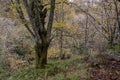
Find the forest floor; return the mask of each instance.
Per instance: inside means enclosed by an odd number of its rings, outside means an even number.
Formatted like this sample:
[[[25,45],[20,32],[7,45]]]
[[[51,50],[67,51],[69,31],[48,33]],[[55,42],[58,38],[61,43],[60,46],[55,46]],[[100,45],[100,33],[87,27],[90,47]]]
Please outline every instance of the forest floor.
[[[96,65],[97,66],[91,67],[90,66],[89,71],[91,75],[92,76],[90,76],[92,80],[120,80],[120,61],[114,60],[116,59],[109,58],[105,58],[105,62],[106,60],[105,64],[104,62]]]
[[[63,60],[57,60],[59,61],[55,60],[53,61],[48,63],[47,68],[43,70],[41,69],[36,69],[28,67],[24,69],[12,70],[14,71],[8,70],[0,71],[1,72],[0,75],[0,80],[120,80],[120,62],[115,60],[109,60],[105,59],[108,61],[107,64],[103,64],[103,63],[92,65],[90,60],[89,62],[89,59],[85,61],[85,57],[81,56],[79,56],[75,57],[77,56],[74,57],[69,59]]]

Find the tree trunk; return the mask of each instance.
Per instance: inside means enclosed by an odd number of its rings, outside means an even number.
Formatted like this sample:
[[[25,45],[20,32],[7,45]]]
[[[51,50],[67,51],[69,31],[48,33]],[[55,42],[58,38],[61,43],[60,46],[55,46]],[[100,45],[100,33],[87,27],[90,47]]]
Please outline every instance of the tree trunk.
[[[48,45],[49,44],[45,43],[40,44],[37,40],[36,42],[35,48],[36,54],[36,68],[42,69],[46,67],[45,66],[47,63],[47,57]]]
[[[111,50],[113,47],[113,38],[112,38],[108,41],[109,47]]]

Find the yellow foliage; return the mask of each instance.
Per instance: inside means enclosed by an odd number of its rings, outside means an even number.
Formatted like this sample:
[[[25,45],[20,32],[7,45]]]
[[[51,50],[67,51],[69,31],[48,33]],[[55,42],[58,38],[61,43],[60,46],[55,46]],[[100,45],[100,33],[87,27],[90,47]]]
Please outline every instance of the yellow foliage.
[[[58,28],[62,28],[71,29],[72,27],[64,23],[54,23],[53,26],[54,29]]]
[[[59,48],[50,48],[48,51],[48,56],[54,56],[58,55],[60,51],[59,52]]]

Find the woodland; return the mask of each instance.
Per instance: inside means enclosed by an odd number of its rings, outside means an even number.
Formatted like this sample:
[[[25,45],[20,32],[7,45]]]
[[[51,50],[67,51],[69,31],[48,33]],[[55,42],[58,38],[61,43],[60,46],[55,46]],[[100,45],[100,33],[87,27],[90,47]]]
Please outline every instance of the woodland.
[[[0,80],[120,80],[120,0],[0,0]]]

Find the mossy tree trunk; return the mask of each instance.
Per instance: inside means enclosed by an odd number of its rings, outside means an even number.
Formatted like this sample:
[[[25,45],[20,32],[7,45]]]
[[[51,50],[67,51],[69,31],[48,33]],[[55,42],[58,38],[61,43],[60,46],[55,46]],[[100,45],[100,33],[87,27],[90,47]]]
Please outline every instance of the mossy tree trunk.
[[[50,0],[50,4],[47,5],[50,5],[49,15],[47,24],[46,25],[45,19],[47,15],[46,15],[48,11],[45,4],[43,0],[21,0],[23,1],[19,0],[11,0],[13,4],[16,4],[16,2],[18,6],[16,8],[17,13],[18,11],[19,17],[24,25],[34,38],[36,42],[34,43],[36,43],[35,47],[36,55],[36,68],[45,68],[45,66],[47,63],[47,53],[49,45],[52,39],[51,34],[53,22],[54,15],[55,3],[56,0]],[[21,5],[23,2],[26,9],[29,19],[29,21],[25,18],[24,13],[24,11],[22,9],[22,5]],[[27,23],[30,22],[30,24]]]
[[[36,68],[45,68],[45,66],[47,63],[47,55],[48,47],[48,43],[44,43],[40,44],[39,43],[37,40],[35,47],[36,55]]]

